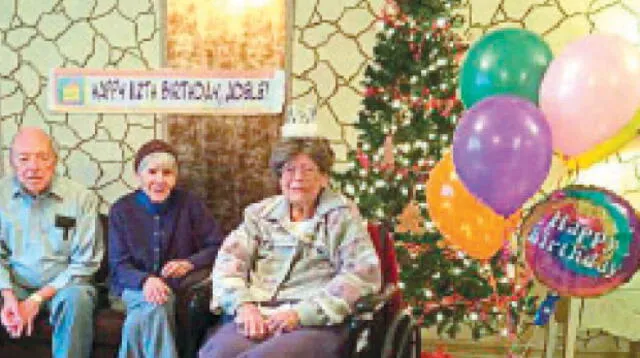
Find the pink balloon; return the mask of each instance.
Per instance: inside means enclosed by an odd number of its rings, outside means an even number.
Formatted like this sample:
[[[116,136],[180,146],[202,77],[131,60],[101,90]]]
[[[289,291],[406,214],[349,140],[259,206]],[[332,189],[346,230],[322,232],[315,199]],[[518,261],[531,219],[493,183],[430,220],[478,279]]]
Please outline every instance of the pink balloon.
[[[640,105],[640,52],[630,43],[618,36],[598,34],[588,36],[571,44],[557,57],[552,61],[545,74],[540,89],[540,106],[551,127],[554,150],[570,156],[575,156],[613,136],[629,122]]]

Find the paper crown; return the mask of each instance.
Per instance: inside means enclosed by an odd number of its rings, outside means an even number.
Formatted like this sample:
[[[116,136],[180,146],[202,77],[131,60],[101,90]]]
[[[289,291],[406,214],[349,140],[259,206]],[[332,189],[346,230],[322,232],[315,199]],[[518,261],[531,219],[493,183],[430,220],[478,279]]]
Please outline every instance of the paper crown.
[[[294,105],[290,105],[287,110],[287,115],[284,123],[281,128],[281,133],[282,137],[287,138],[318,137],[319,137],[316,119],[316,106],[308,105],[303,108],[299,108]]]

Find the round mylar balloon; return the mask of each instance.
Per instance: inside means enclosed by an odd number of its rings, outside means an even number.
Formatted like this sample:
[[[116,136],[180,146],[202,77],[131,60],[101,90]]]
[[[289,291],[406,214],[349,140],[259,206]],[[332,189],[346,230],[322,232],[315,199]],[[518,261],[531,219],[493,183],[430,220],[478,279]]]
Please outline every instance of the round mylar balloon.
[[[640,224],[632,208],[627,201],[613,193],[601,188],[575,185],[553,192],[547,200],[536,205],[522,223],[521,234],[525,241],[525,250],[526,260],[537,278],[544,284],[561,295],[586,297],[601,295],[628,281],[638,268],[640,261]]]
[[[509,234],[513,232],[521,215],[519,211],[507,219],[502,217],[483,204],[466,189],[456,174],[451,154],[447,153],[429,173],[429,178],[426,184],[426,199],[430,216],[448,244],[467,253],[471,257],[478,259],[487,259],[493,256],[503,245]]]

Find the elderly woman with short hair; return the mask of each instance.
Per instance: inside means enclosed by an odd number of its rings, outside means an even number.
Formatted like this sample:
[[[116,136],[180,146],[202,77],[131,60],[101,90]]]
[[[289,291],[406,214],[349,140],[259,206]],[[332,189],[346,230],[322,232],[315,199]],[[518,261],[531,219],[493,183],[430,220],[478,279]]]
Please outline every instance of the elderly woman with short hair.
[[[168,144],[160,140],[153,140],[143,145],[136,154],[134,166],[139,183],[139,189],[122,197],[112,206],[109,216],[109,262],[111,274],[112,291],[125,302],[127,314],[123,328],[119,357],[143,357],[152,358],[177,357],[174,335],[175,329],[175,292],[189,274],[198,270],[211,267],[221,243],[221,234],[218,226],[201,200],[184,190],[176,188],[178,165],[174,149]]]
[[[347,329],[344,320],[352,311],[355,302],[362,296],[379,290],[381,279],[379,261],[371,240],[355,207],[343,197],[328,188],[329,176],[334,156],[327,140],[315,138],[296,138],[282,140],[273,150],[269,166],[279,178],[281,194],[249,206],[245,211],[243,223],[227,237],[221,249],[212,273],[213,287],[212,310],[221,307],[228,321],[212,334],[199,353],[201,358],[243,357],[342,357],[341,348],[347,340]]]

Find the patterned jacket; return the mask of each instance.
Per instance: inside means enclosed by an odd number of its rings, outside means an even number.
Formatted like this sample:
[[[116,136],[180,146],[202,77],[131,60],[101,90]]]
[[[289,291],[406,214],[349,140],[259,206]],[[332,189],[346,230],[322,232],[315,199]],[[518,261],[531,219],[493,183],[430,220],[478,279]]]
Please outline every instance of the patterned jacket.
[[[286,302],[298,312],[302,326],[340,324],[352,311],[353,305],[360,297],[379,290],[381,285],[380,264],[374,247],[357,210],[346,198],[329,190],[324,190],[320,195],[315,215],[300,227],[289,220],[289,204],[282,195],[268,198],[258,203],[250,205],[245,211],[243,223],[224,240],[213,270],[213,297],[211,305],[212,310],[221,307],[226,314],[233,314],[238,306],[246,302],[253,302],[261,306],[277,306]]]

